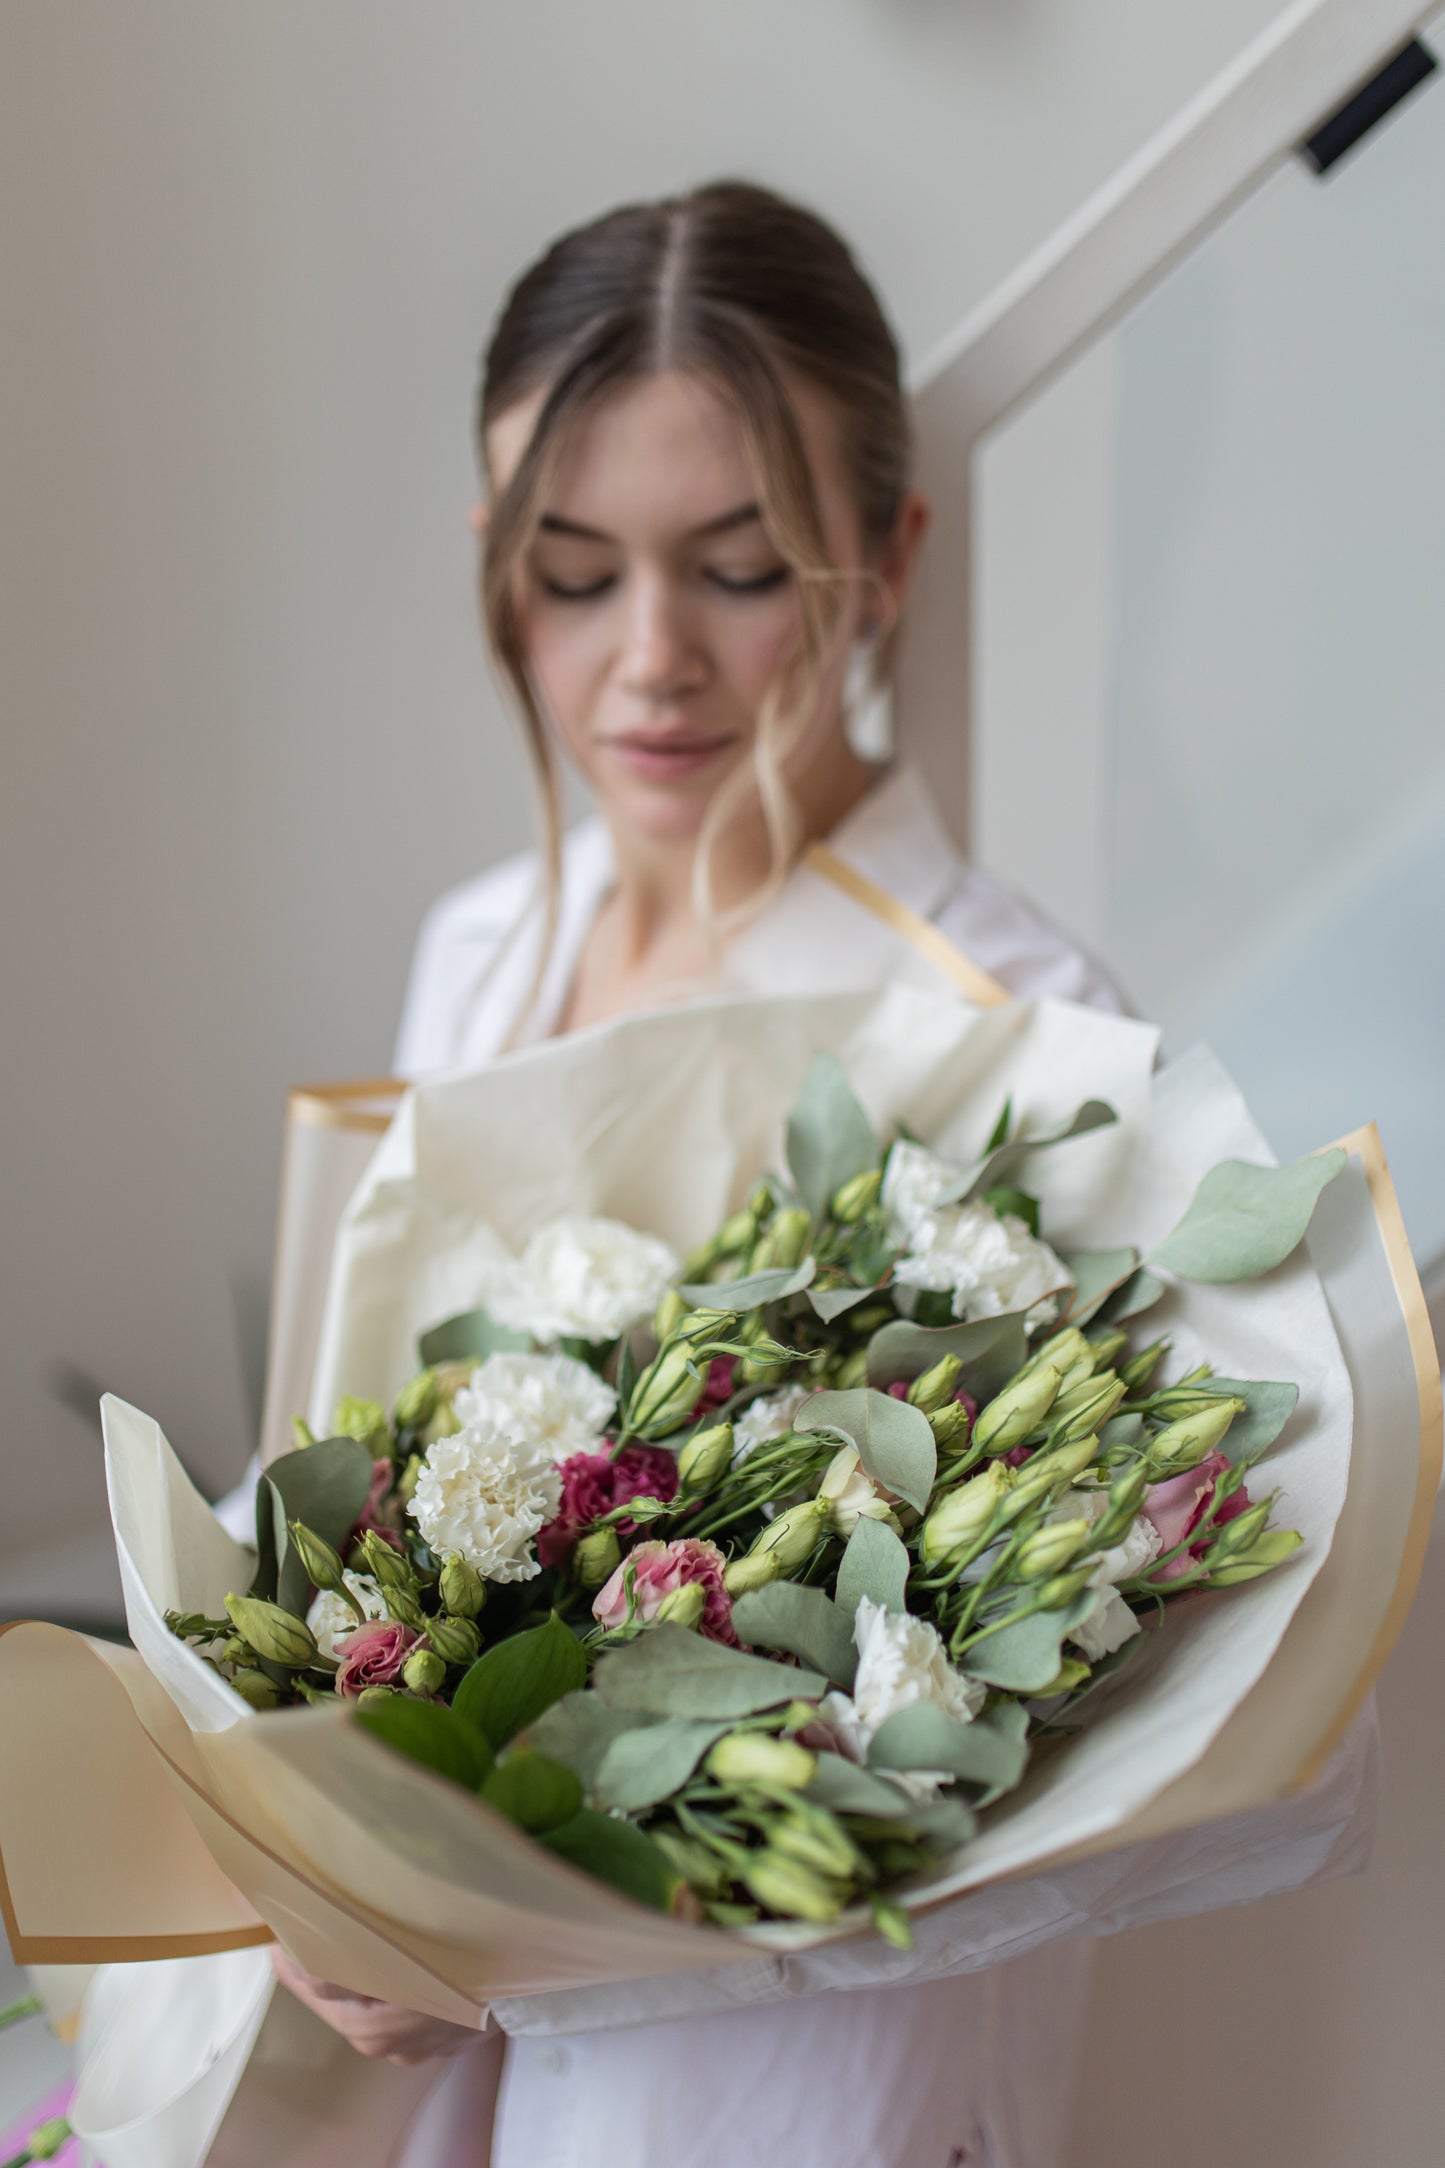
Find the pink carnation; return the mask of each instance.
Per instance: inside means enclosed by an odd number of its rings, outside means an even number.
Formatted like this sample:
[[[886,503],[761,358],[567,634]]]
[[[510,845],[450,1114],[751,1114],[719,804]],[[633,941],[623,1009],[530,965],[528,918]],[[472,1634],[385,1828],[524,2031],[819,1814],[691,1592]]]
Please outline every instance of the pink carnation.
[[[1182,1544],[1199,1524],[1212,1503],[1218,1478],[1231,1466],[1226,1456],[1215,1450],[1195,1467],[1147,1489],[1141,1511],[1157,1530],[1165,1553]],[[1246,1488],[1242,1487],[1222,1501],[1204,1539],[1157,1570],[1156,1578],[1165,1581],[1181,1577],[1189,1571],[1191,1559],[1201,1558],[1215,1529],[1223,1526],[1249,1509],[1251,1502]]]
[[[334,1646],[340,1661],[335,1683],[336,1693],[354,1699],[367,1687],[378,1685],[392,1686],[398,1683],[408,1656],[420,1638],[415,1632],[401,1623],[389,1619],[367,1623],[336,1639]]]
[[[561,1497],[558,1515],[537,1535],[538,1556],[545,1567],[565,1566],[580,1532],[612,1510],[639,1496],[657,1497],[667,1504],[675,1497],[679,1483],[676,1458],[667,1448],[642,1445],[625,1447],[614,1461],[605,1453],[576,1452],[560,1465]],[[624,1544],[638,1533],[637,1524],[629,1518],[614,1524]]]
[[[724,1555],[714,1544],[703,1539],[683,1538],[671,1542],[651,1541],[639,1544],[598,1593],[593,1605],[594,1617],[609,1631],[627,1623],[629,1608],[626,1580],[635,1573],[633,1589],[634,1616],[648,1622],[655,1617],[664,1598],[676,1589],[696,1583],[704,1588],[704,1608],[699,1628],[701,1635],[733,1647],[741,1646],[732,1625],[732,1604],[723,1584]]]

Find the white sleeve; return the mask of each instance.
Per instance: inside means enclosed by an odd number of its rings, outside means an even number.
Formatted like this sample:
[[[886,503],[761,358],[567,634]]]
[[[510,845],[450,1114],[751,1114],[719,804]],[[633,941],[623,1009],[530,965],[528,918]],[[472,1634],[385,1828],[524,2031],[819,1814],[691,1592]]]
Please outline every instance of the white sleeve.
[[[1129,1002],[1099,962],[1015,892],[970,865],[933,917],[939,930],[1012,993],[1026,1000],[1051,996],[1098,1007],[1116,1013],[1132,1014]]]

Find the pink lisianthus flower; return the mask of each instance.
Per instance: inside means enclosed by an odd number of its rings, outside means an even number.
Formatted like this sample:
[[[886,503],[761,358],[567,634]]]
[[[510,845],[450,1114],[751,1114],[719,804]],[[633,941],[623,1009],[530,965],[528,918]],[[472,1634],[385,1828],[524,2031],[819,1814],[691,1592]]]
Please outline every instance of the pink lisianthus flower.
[[[406,1660],[420,1638],[413,1630],[398,1622],[389,1619],[365,1624],[335,1641],[334,1646],[340,1661],[334,1690],[345,1698],[356,1698],[366,1688],[374,1685],[395,1686],[400,1679]]]
[[[1227,1457],[1215,1450],[1195,1467],[1147,1489],[1141,1510],[1159,1534],[1163,1551],[1168,1552],[1187,1539],[1211,1507],[1218,1479],[1231,1466]],[[1156,1570],[1154,1578],[1165,1581],[1183,1577],[1190,1569],[1191,1560],[1202,1556],[1214,1531],[1250,1509],[1251,1501],[1244,1486],[1223,1500],[1203,1540]]]
[[[607,1631],[625,1625],[630,1611],[626,1582],[633,1577],[634,1620],[652,1621],[666,1596],[681,1587],[696,1584],[704,1589],[704,1608],[698,1630],[702,1636],[735,1647],[741,1646],[732,1625],[732,1603],[723,1584],[724,1556],[718,1547],[705,1539],[683,1538],[671,1542],[649,1541],[638,1545],[597,1594],[592,1613]]]
[[[395,1479],[394,1464],[388,1455],[374,1459],[368,1496],[349,1542],[354,1542],[367,1531],[374,1530],[394,1549],[403,1553],[404,1547],[398,1525],[401,1507],[399,1501],[391,1497]]]
[[[734,1389],[735,1362],[732,1357],[715,1357],[710,1361],[704,1386],[695,1414],[704,1414],[722,1405],[732,1396]]]
[[[544,1567],[560,1567],[566,1564],[580,1532],[605,1515],[638,1496],[656,1497],[667,1503],[675,1497],[679,1483],[676,1458],[667,1448],[641,1445],[627,1447],[613,1460],[605,1453],[573,1453],[560,1467],[561,1497],[558,1515],[537,1534],[537,1553]],[[629,1518],[614,1524],[621,1541],[626,1543],[638,1533],[637,1524]]]

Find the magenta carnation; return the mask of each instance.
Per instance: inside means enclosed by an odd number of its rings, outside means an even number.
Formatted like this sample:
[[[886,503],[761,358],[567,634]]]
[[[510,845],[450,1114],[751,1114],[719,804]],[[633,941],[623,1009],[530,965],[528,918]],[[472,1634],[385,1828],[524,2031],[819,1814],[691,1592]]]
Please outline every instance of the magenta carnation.
[[[609,1631],[626,1623],[629,1609],[626,1579],[633,1576],[634,1615],[647,1622],[654,1618],[664,1598],[676,1589],[697,1583],[704,1589],[704,1609],[698,1629],[702,1636],[735,1647],[741,1646],[732,1624],[732,1604],[723,1583],[724,1556],[717,1546],[701,1538],[683,1538],[671,1542],[651,1541],[639,1544],[598,1593],[593,1605],[594,1616]]]
[[[1193,1468],[1147,1489],[1141,1511],[1158,1532],[1165,1553],[1180,1545],[1196,1529],[1213,1502],[1217,1480],[1231,1465],[1226,1456],[1216,1450]],[[1251,1502],[1244,1486],[1222,1501],[1203,1540],[1156,1570],[1155,1577],[1164,1581],[1181,1577],[1190,1570],[1190,1561],[1202,1557],[1214,1532],[1249,1509]]]
[[[334,1642],[334,1647],[340,1662],[335,1683],[336,1693],[354,1699],[366,1688],[374,1685],[393,1686],[399,1682],[406,1660],[420,1638],[415,1632],[401,1623],[389,1619],[364,1624]]]
[[[374,1530],[394,1549],[403,1553],[404,1547],[398,1525],[401,1508],[400,1500],[394,1497],[395,1471],[391,1457],[384,1456],[374,1459],[368,1497],[347,1544],[354,1542],[367,1531]]]
[[[614,1461],[605,1453],[574,1453],[561,1464],[561,1498],[558,1514],[537,1536],[537,1551],[543,1566],[560,1567],[566,1564],[579,1534],[598,1519],[638,1496],[656,1497],[666,1503],[675,1498],[679,1481],[675,1456],[664,1447],[639,1445],[625,1447]],[[629,1518],[614,1524],[624,1544],[637,1534],[637,1524]]]
[[[735,1361],[732,1357],[715,1357],[710,1361],[704,1386],[695,1414],[701,1415],[720,1407],[730,1399],[734,1390]]]

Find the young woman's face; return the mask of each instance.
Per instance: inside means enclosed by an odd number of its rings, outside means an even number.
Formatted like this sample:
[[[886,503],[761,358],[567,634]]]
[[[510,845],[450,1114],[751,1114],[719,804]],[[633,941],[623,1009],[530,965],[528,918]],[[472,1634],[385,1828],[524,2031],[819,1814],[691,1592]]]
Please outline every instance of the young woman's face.
[[[697,377],[669,371],[623,384],[578,426],[564,455],[519,584],[522,644],[538,690],[568,752],[611,819],[660,842],[695,835],[715,790],[740,764],[748,763],[765,692],[800,643],[802,620],[796,580],[764,529],[739,428],[723,399]],[[864,542],[839,453],[831,404],[805,383],[788,381],[818,494],[827,554],[841,568],[864,564]],[[866,581],[847,582],[845,616],[809,726],[787,766],[791,779],[829,756],[845,757],[840,695],[848,648],[862,618],[878,607]],[[498,418],[487,435],[492,488],[501,493],[523,452],[545,393],[540,392]]]

